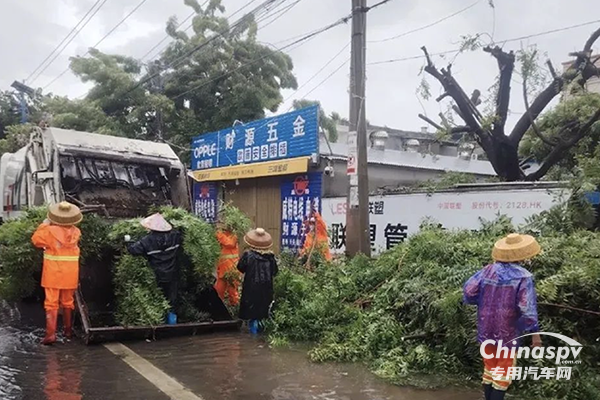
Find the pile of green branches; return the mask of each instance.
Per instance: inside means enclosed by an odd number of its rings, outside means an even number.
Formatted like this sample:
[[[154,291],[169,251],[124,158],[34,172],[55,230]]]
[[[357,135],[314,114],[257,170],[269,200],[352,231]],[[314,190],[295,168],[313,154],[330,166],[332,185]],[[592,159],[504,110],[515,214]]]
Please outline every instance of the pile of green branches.
[[[252,228],[252,222],[249,217],[236,207],[228,203],[222,206],[219,212],[219,222],[224,225],[226,229],[241,238]]]
[[[144,258],[135,258],[127,255],[124,235],[130,235],[133,240],[139,240],[147,233],[138,219],[126,220],[112,223],[96,214],[86,214],[80,226],[82,233],[81,244],[81,268],[84,269],[87,262],[101,259],[103,253],[108,251],[117,255],[113,267],[113,281],[117,308],[115,316],[118,323],[125,326],[144,325],[155,325],[161,323],[169,306],[161,291],[159,290],[152,270]],[[208,317],[197,310],[194,305],[196,297],[207,287],[213,284],[215,267],[220,250],[213,227],[185,210],[169,207],[158,209],[171,224],[183,233],[183,250],[178,261],[181,268],[179,279],[179,300],[177,310],[181,323],[204,320]],[[31,296],[39,285],[42,265],[42,251],[34,247],[31,242],[31,237],[38,226],[46,218],[47,208],[31,208],[20,218],[8,221],[0,226],[0,298],[11,301],[15,301]]]
[[[490,261],[490,252],[495,240],[514,229],[505,217],[493,223],[486,223],[480,231],[445,231],[434,224],[425,226],[406,242],[375,259],[360,257],[331,264],[321,263],[314,271],[307,271],[293,261],[283,262],[275,284],[276,307],[269,329],[271,342],[278,346],[292,341],[309,342],[313,344],[308,356],[315,362],[364,362],[379,376],[395,383],[431,387],[453,384],[479,384],[482,371],[482,364],[476,337],[476,307],[462,305],[462,286],[470,276]],[[600,234],[586,231],[576,231],[569,235],[558,235],[539,238],[544,252],[528,267],[535,276],[539,305],[540,323],[543,331],[562,333],[585,345],[580,357],[584,364],[574,366],[571,381],[533,380],[515,382],[511,391],[528,399],[600,399],[600,351],[597,340],[600,336],[600,240]]]

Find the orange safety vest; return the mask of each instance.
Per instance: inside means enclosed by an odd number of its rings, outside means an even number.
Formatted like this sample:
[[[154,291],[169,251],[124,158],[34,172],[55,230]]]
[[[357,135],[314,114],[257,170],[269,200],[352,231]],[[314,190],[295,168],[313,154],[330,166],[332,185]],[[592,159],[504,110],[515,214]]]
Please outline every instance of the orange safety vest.
[[[230,232],[222,231],[218,231],[216,235],[221,247],[221,252],[217,268],[218,277],[222,277],[225,273],[225,272],[231,268],[236,268],[239,258],[239,253],[238,240],[236,235]]]
[[[44,248],[44,256],[41,286],[45,288],[62,289],[77,289],[79,277],[79,261],[80,253],[79,242],[81,235],[80,230],[74,226],[61,226],[44,223],[37,228],[32,237],[32,242],[35,247]]]
[[[315,221],[314,226],[306,236],[301,253],[304,256],[308,256],[314,246],[315,250],[321,253],[327,261],[331,261],[332,258],[329,247],[329,240],[327,231],[327,227],[325,222],[319,213],[315,213],[314,215]]]

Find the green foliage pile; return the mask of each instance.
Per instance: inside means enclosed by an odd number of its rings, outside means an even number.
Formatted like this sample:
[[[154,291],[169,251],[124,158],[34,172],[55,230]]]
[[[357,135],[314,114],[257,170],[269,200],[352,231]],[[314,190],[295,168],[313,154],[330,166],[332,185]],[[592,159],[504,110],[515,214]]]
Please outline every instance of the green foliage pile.
[[[116,263],[114,271],[115,294],[117,301],[116,319],[120,324],[125,326],[148,325],[154,326],[164,323],[164,317],[171,307],[158,287],[156,282],[154,273],[144,258],[124,254]]]
[[[23,217],[0,225],[0,298],[12,301],[29,296],[34,292],[36,283],[35,278],[41,276],[42,254],[31,244],[31,237],[39,225],[46,217],[46,208],[35,208],[27,211]]]
[[[154,273],[143,257],[132,257],[126,254],[124,236],[129,234],[134,241],[141,239],[147,232],[141,225],[139,219],[125,220],[112,223],[95,214],[86,214],[80,226],[82,237],[80,245],[82,269],[86,262],[98,261],[106,251],[118,255],[113,268],[113,280],[117,306],[116,321],[123,326],[144,325],[155,325],[162,322],[169,305],[156,283]],[[181,267],[179,287],[180,300],[177,309],[181,323],[206,320],[207,316],[199,312],[194,305],[196,297],[202,290],[213,284],[215,265],[221,251],[212,226],[184,210],[165,206],[159,210],[175,228],[183,233],[183,250],[179,263]],[[41,207],[28,210],[22,218],[8,221],[0,226],[0,298],[13,301],[32,295],[40,280],[42,263],[42,251],[32,246],[31,239],[34,231],[46,217],[47,208]],[[238,215],[237,220],[244,219]]]
[[[239,237],[237,238],[242,238],[252,227],[252,222],[249,217],[238,208],[230,204],[226,204],[221,207],[219,214],[219,222],[225,226],[227,230],[233,233]]]
[[[214,229],[210,224],[182,209],[167,207],[162,207],[159,211],[175,228],[180,230],[183,234],[183,243],[184,251],[189,258],[194,267],[196,274],[201,278],[209,280],[214,276],[216,263],[220,254],[220,246],[216,238]]]
[[[376,259],[361,257],[332,264],[322,263],[313,271],[306,271],[294,263],[287,265],[283,261],[275,285],[276,306],[273,319],[269,326],[271,342],[277,345],[291,341],[310,342],[314,344],[308,355],[314,362],[364,362],[379,376],[397,384],[409,384],[424,387],[442,386],[454,383],[479,385],[482,367],[476,336],[476,307],[462,305],[462,286],[470,276],[490,261],[490,251],[496,239],[514,229],[505,217],[498,221],[484,224],[480,231],[446,231],[432,224],[423,226],[420,233]],[[542,380],[517,382],[511,391],[528,399],[600,399],[600,381],[597,373],[600,357],[597,339],[600,335],[600,319],[595,315],[561,308],[565,306],[596,311],[600,310],[600,234],[578,230],[570,235],[555,235],[539,239],[545,252],[528,267],[535,276],[538,293],[540,321],[543,330],[560,333],[572,337],[585,345],[580,358],[584,364],[575,367],[571,381]]]

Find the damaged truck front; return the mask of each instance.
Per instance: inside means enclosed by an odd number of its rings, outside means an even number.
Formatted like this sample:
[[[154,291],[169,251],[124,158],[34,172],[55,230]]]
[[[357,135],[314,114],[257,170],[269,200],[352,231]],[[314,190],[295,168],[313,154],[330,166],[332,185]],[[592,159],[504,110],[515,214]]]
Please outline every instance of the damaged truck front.
[[[36,127],[32,131],[29,143],[16,153],[3,155],[0,162],[1,213],[0,222],[15,218],[27,207],[56,203],[65,200],[80,206],[83,212],[95,212],[110,219],[119,219],[139,217],[147,214],[152,207],[168,205],[190,210],[190,197],[186,169],[174,151],[166,144],[49,127],[44,128]],[[103,265],[87,266],[82,270],[80,289],[77,294],[77,301],[87,342],[145,336],[164,330],[182,333],[236,327],[238,321],[233,321],[223,304],[209,304],[209,310],[216,322],[180,325],[173,327],[144,327],[126,328],[112,325],[110,315],[114,310],[110,261],[105,258]]]

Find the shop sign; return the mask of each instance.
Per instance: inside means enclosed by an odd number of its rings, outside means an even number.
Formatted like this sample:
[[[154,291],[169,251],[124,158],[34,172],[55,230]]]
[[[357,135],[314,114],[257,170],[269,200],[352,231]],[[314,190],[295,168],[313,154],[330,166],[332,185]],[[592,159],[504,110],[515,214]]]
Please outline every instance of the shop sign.
[[[308,157],[302,157],[298,158],[246,165],[240,165],[222,168],[194,171],[192,174],[195,180],[200,182],[209,181],[213,181],[230,180],[252,178],[267,176],[275,176],[299,173],[305,173],[308,169]]]
[[[314,173],[286,176],[283,180],[281,186],[282,216],[281,249],[296,252],[301,248],[306,234],[305,227],[305,223],[312,210],[321,212],[322,175],[319,171]]]
[[[210,182],[195,182],[193,188],[193,200],[192,204],[195,215],[203,219],[208,222],[212,223],[216,222],[218,210],[217,208],[218,202],[218,193],[217,184]]]
[[[215,132],[203,134],[194,138],[192,142],[192,170],[194,171],[250,164],[302,157],[314,157],[318,155],[319,142],[318,131],[319,123],[318,119],[319,111],[319,106],[312,106],[300,110],[235,126]]]

